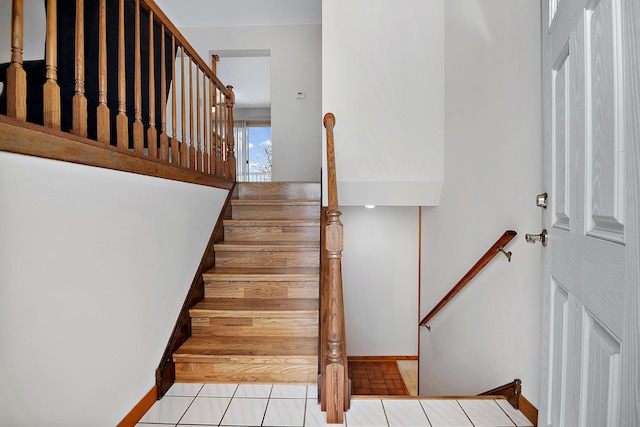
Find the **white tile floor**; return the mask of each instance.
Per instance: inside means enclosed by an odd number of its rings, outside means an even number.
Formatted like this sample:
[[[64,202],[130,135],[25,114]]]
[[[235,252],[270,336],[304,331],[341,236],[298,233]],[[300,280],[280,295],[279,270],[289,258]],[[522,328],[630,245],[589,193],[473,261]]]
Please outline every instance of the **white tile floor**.
[[[187,426],[256,427],[260,426],[279,427],[327,426],[325,414],[321,412],[317,400],[317,388],[315,384],[305,385],[199,384],[175,383],[163,399],[155,403],[136,426]],[[392,427],[396,426],[429,427],[507,427],[532,425],[520,412],[515,410],[505,400],[431,399],[410,400],[406,399],[363,399],[353,398],[350,410],[346,413],[344,427]]]

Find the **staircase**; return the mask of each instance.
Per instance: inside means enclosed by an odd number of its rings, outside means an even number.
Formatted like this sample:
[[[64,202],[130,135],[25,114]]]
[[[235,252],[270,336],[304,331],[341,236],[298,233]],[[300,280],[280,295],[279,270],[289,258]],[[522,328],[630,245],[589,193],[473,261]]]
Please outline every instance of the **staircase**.
[[[317,380],[320,211],[320,186],[316,183],[239,183],[238,199],[232,200],[232,219],[224,221],[224,240],[215,245],[215,267],[204,274],[205,298],[190,309],[192,335],[174,354],[176,382],[220,382],[309,383]]]

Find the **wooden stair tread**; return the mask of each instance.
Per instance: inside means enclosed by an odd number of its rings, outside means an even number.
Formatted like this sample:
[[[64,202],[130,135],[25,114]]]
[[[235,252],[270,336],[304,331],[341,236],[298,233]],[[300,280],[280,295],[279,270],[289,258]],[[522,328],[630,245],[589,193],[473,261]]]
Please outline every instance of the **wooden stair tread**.
[[[317,357],[317,337],[280,337],[274,336],[254,337],[227,337],[205,336],[191,336],[174,354],[174,362],[187,359],[204,361],[217,356],[264,356],[285,357],[289,356],[298,357]]]
[[[320,200],[310,200],[306,199],[294,200],[268,199],[232,199],[231,202],[232,205],[241,206],[307,206],[320,206]]]
[[[204,280],[249,281],[303,281],[318,280],[319,274],[319,267],[253,267],[249,268],[243,267],[214,267],[203,274]]]
[[[318,299],[304,298],[263,299],[255,298],[205,298],[189,310],[193,317],[205,317],[209,315],[214,311],[226,311],[241,312],[245,311],[254,312],[276,312],[299,313],[318,313]]]
[[[266,242],[258,241],[235,241],[231,242],[223,241],[214,245],[214,251],[295,251],[300,251],[319,250],[320,246],[318,242],[275,241]]]
[[[320,227],[320,220],[279,220],[273,219],[269,220],[249,219],[227,219],[223,220],[223,226],[240,227]]]

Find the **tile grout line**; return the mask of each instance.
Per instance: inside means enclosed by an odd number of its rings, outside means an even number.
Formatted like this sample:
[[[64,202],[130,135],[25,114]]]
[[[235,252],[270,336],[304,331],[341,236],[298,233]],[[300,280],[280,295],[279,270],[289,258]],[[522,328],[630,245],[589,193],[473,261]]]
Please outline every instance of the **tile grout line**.
[[[191,402],[187,407],[181,416],[178,420],[175,425],[177,427],[180,423],[180,422],[184,417],[189,409],[193,404],[195,401],[195,400],[204,387],[205,384],[203,383],[197,393],[193,397]]]
[[[430,427],[433,427],[433,425],[430,420],[428,415],[420,399],[418,399],[418,402],[422,410],[426,417]]]
[[[272,393],[273,395],[273,390],[275,386],[276,385],[272,384],[270,389],[269,394],[267,397],[267,404],[264,411],[261,422],[260,421],[260,426],[263,426],[266,416],[267,411],[269,407],[269,402],[270,404]]]
[[[465,415],[469,420],[469,422],[473,425],[471,426],[475,426],[475,424],[468,414],[467,413],[461,404],[457,399],[456,402],[458,404]]]
[[[502,406],[498,404],[496,400],[493,400],[494,402],[507,417],[514,425],[514,426],[518,427],[517,423],[510,417],[502,407]]]
[[[380,402],[383,410],[383,414],[384,414],[387,425],[387,427],[391,426],[390,425],[388,417],[386,411],[386,407],[385,409],[384,403],[382,399],[380,399]]]
[[[305,397],[303,413],[303,419],[302,426],[304,427],[306,426],[306,422],[307,408],[309,396],[309,387],[311,386],[307,384],[305,392]]]
[[[219,423],[218,422],[218,427],[222,425],[222,422],[227,412],[230,407],[232,402],[235,397],[240,385],[236,383],[236,387],[223,413]]]

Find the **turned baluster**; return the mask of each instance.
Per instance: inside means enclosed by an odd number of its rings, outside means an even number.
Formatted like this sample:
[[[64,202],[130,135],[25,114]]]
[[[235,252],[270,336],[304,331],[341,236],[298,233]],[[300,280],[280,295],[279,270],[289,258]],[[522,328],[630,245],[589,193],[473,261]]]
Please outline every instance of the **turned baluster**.
[[[85,60],[84,37],[84,0],[76,0],[76,7],[75,50],[75,93],[72,102],[72,133],[83,137],[87,137],[87,100],[85,94]]]
[[[224,176],[223,161],[222,138],[221,131],[221,118],[222,110],[221,106],[222,100],[222,92],[216,87],[216,107],[215,111],[216,131],[216,170],[217,176],[222,177]]]
[[[7,71],[7,115],[22,120],[26,120],[26,99],[27,95],[26,80],[26,73],[23,67],[23,0],[12,0],[11,31],[11,63]]]
[[[221,90],[220,101],[219,128],[220,132],[220,151],[221,173],[222,178],[227,176],[226,159],[226,141],[225,137],[226,123],[226,110],[225,106],[226,102],[226,96]]]
[[[118,113],[116,117],[116,131],[117,147],[121,149],[128,150],[129,145],[128,126],[128,118],[126,114],[126,80],[125,57],[125,42],[124,9],[124,0],[120,0],[119,5],[118,43]]]
[[[189,158],[189,166],[192,170],[196,168],[195,159],[196,151],[195,153],[194,137],[195,133],[194,128],[194,116],[193,112],[194,108],[193,101],[193,89],[192,66],[192,58],[190,58],[189,63],[189,146],[188,150]]]
[[[150,158],[157,159],[158,157],[158,150],[156,122],[155,115],[156,111],[155,102],[155,63],[154,40],[154,14],[152,10],[149,10],[149,84],[148,88],[149,92],[149,127],[147,130],[147,136],[148,154]]]
[[[161,61],[160,59],[161,67],[161,111],[160,156],[161,161],[169,162],[169,145],[168,136],[166,132],[166,107],[167,103],[166,84],[167,84],[166,77],[166,66],[165,27],[163,23],[161,26]]]
[[[209,142],[208,125],[207,123],[210,118],[210,84],[208,87],[207,84],[208,76],[203,72],[203,109],[204,107],[203,116],[203,172],[209,174]]]
[[[227,164],[226,171],[226,178],[234,182],[236,179],[236,166],[235,151],[233,128],[233,110],[235,102],[235,96],[233,91],[233,87],[229,85],[227,88],[230,94],[226,101],[226,118],[225,125],[226,127],[225,134],[227,146],[226,147],[226,160]]]
[[[179,155],[180,150],[179,147],[180,146],[177,133],[177,107],[176,84],[177,86],[176,77],[176,53],[175,36],[172,35],[171,63],[172,83],[171,87],[172,107],[172,137],[170,138],[171,158],[171,163],[175,165],[180,164]]]
[[[215,139],[214,141],[215,133],[215,117],[214,113],[215,105],[215,87],[212,80],[209,78],[209,94],[210,106],[208,110],[209,116],[209,150],[208,154],[210,174],[215,175]]]
[[[96,112],[97,118],[97,140],[102,143],[106,144],[110,144],[110,111],[107,105],[107,53],[106,20],[106,0],[100,0],[99,21],[99,45],[98,62],[98,104]]]
[[[60,88],[57,81],[57,0],[49,0],[47,4],[46,31],[46,80],[43,90],[43,97],[44,125],[49,128],[60,129],[61,119],[60,92]]]
[[[140,29],[140,0],[135,0],[135,15],[134,38],[134,108],[133,137],[134,152],[142,154],[144,150],[144,126],[142,122],[142,105],[141,62]]]
[[[203,171],[203,160],[201,144],[202,144],[201,133],[201,124],[200,115],[201,107],[200,84],[200,67],[196,64],[196,72],[195,76],[196,80],[196,140],[196,146],[195,155],[196,161],[195,168],[200,171]]]
[[[185,48],[181,47],[181,104],[182,126],[182,139],[180,142],[180,165],[184,167],[188,167],[188,155],[187,144],[186,131],[187,127],[186,122],[186,108],[185,85],[185,63],[184,65],[185,55],[184,49]]]

